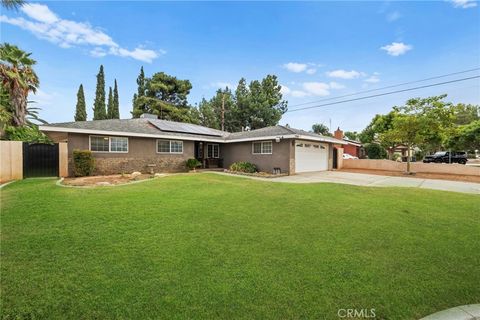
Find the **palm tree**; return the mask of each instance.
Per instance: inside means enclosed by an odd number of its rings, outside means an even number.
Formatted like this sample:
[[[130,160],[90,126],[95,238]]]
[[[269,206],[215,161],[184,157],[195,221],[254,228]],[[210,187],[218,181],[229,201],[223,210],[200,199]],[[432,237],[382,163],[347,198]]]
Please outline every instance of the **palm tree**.
[[[30,91],[35,93],[39,84],[39,80],[32,67],[37,62],[30,58],[31,53],[25,53],[16,46],[5,43],[0,46],[0,80],[9,97],[9,103],[12,114],[13,126],[23,126],[27,124],[27,99]]]
[[[1,5],[6,8],[9,9],[17,9],[25,4],[25,1],[23,0],[1,0]]]

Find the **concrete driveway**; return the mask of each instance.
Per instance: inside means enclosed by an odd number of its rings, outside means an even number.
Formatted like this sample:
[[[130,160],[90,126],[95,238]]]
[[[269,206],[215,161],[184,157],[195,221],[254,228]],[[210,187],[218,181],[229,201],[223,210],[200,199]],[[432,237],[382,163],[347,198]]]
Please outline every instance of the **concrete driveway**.
[[[327,182],[348,184],[362,186],[385,187],[414,187],[426,189],[431,189],[476,194],[480,194],[480,183],[453,181],[405,177],[387,176],[335,171],[323,171],[321,172],[316,172],[302,173],[290,176],[281,177],[268,179],[264,178],[253,178],[257,179],[275,182],[302,183],[310,183]]]

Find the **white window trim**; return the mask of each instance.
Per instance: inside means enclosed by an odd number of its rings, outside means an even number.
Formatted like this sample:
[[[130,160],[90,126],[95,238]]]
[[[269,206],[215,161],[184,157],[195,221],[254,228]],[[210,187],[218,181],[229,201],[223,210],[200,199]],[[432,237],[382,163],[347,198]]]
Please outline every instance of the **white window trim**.
[[[159,154],[183,154],[184,146],[183,141],[181,140],[174,140],[160,139],[156,139],[156,153]],[[169,152],[159,152],[158,149],[158,141],[168,141],[169,143]],[[172,150],[171,144],[172,146],[172,142],[177,142],[181,143],[182,147],[182,152],[174,152],[170,151]]]
[[[220,157],[220,148],[219,144],[214,144],[210,143],[208,144],[207,145],[207,158],[215,159],[219,159]],[[208,146],[211,145],[212,145],[212,157],[208,157]],[[213,146],[217,146],[218,150],[218,155],[216,158],[214,155],[214,151]]]
[[[93,153],[128,153],[129,151],[129,138],[127,137],[114,136],[98,135],[89,135],[89,151],[91,151]],[[91,137],[108,138],[108,146],[109,150],[107,151],[95,151],[91,150]],[[123,138],[127,139],[127,151],[112,151],[111,148],[111,138]]]
[[[266,140],[268,141],[258,141],[252,142],[252,154],[255,155],[266,155],[273,154],[273,142],[270,140]],[[271,152],[265,153],[267,152],[263,152],[263,144],[266,143],[271,143]],[[261,144],[261,148],[260,153],[255,153],[254,150],[254,145],[255,143],[259,143]]]

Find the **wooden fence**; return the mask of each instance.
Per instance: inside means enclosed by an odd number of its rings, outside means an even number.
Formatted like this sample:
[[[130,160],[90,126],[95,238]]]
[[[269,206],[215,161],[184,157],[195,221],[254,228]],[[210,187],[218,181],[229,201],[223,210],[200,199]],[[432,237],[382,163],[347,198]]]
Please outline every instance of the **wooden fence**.
[[[12,180],[16,180],[23,179],[24,175],[23,169],[24,165],[23,146],[23,141],[0,141],[0,184]],[[59,176],[64,177],[68,176],[68,154],[67,143],[61,142],[59,145]]]

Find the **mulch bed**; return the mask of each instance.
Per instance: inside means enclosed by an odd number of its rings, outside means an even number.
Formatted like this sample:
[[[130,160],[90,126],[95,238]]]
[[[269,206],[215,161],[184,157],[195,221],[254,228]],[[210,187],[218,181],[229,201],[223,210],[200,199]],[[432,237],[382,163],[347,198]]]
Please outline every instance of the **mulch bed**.
[[[223,172],[228,173],[238,175],[248,176],[266,178],[275,178],[284,176],[288,176],[288,174],[287,173],[273,174],[265,172],[248,173],[244,172],[234,171],[226,170]]]
[[[65,178],[62,182],[63,185],[74,186],[100,186],[119,185],[128,183],[136,181],[144,180],[153,178],[152,174],[143,174],[135,176],[128,174],[118,175],[97,176],[79,177]]]
[[[378,175],[391,176],[396,176],[417,178],[434,179],[444,180],[457,181],[473,182],[480,183],[480,176],[468,175],[449,174],[429,173],[417,173],[413,175],[407,175],[402,172],[390,171],[380,170],[358,169],[346,169],[344,168],[338,171],[346,172],[361,173]]]

